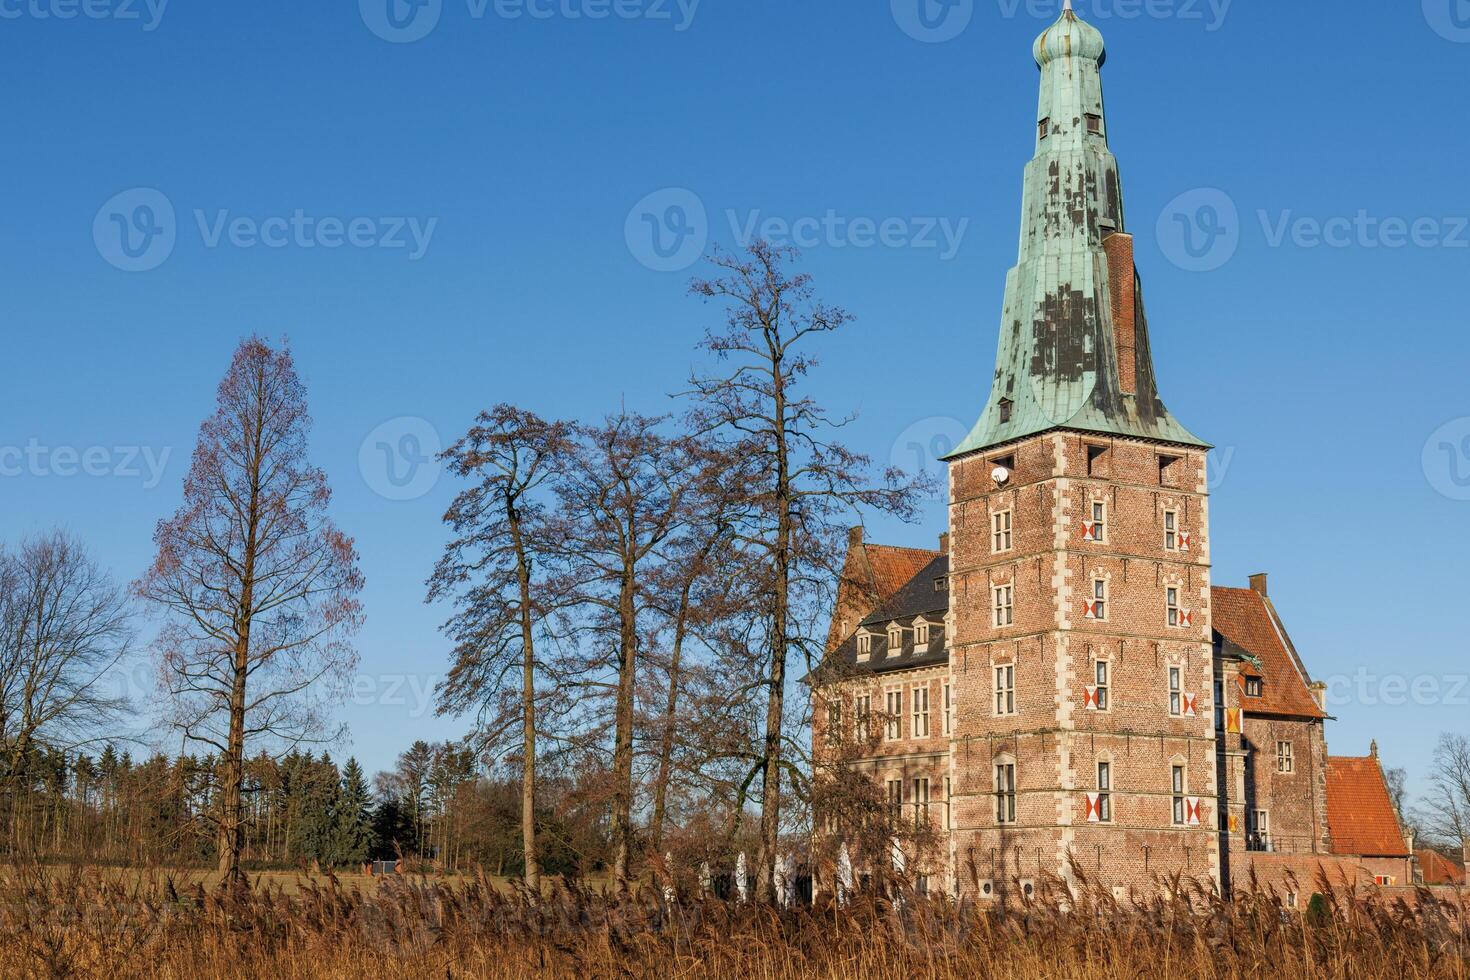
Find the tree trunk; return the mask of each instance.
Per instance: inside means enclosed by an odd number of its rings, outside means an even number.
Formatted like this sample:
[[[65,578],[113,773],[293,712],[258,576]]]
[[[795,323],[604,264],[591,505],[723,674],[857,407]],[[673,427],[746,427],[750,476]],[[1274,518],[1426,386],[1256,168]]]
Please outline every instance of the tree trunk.
[[[780,353],[772,351],[772,371],[774,400],[773,415],[777,469],[776,489],[777,525],[774,552],[775,575],[771,631],[772,643],[769,692],[763,753],[764,761],[759,866],[757,872],[757,892],[761,900],[769,902],[775,898],[773,877],[780,826],[781,760],[785,676],[787,665],[787,647],[792,507],[792,492],[787,441],[786,401]]]
[[[614,844],[614,880],[618,893],[627,893],[630,868],[634,701],[637,647],[634,570],[630,561],[625,562],[619,600],[620,637],[617,699],[615,709],[614,757],[613,764],[614,790],[612,825]]]
[[[650,828],[650,843],[653,853],[660,853],[662,849],[663,832],[666,815],[668,786],[671,778],[674,731],[678,704],[682,649],[687,623],[689,602],[693,581],[692,575],[684,583],[676,615],[669,674],[669,688],[659,751],[658,767],[654,789],[654,802]]]
[[[516,554],[523,652],[522,665],[522,700],[523,754],[521,806],[525,885],[532,896],[539,896],[540,882],[535,833],[536,726],[534,640],[531,603],[530,568],[521,534],[520,520],[513,503],[507,506]]]

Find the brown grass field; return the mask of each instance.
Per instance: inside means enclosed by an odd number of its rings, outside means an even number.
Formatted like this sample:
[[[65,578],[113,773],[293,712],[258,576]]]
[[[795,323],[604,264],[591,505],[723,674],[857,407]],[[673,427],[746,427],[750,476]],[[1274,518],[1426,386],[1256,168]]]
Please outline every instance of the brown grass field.
[[[830,901],[790,912],[707,900],[666,906],[651,888],[622,903],[591,890],[558,885],[534,904],[513,887],[478,874],[451,879],[342,878],[265,874],[238,892],[210,891],[208,876],[26,866],[0,869],[0,977],[11,978],[89,977],[206,980],[213,978],[502,978],[513,977],[946,978],[1172,978],[1321,977],[1470,978],[1470,905],[1418,894],[1417,906],[1316,883],[1322,898],[1309,913],[1285,910],[1274,896],[1258,890],[1229,904],[1199,887],[1176,882],[1176,899],[1122,907],[1084,881],[1079,895],[1060,912],[1049,888],[1034,905],[997,909],[908,897],[893,901],[869,896],[840,911]]]

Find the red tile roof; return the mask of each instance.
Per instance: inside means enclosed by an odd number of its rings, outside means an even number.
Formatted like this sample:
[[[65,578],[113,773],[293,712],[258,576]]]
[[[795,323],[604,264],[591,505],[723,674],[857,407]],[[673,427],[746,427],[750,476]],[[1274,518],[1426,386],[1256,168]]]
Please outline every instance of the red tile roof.
[[[1422,848],[1415,853],[1426,885],[1455,884],[1466,884],[1466,869],[1437,851]]]
[[[906,585],[926,566],[942,554],[938,551],[885,545],[865,544],[865,550],[872,576],[872,583],[880,602],[891,597]]]
[[[1261,661],[1260,671],[1248,663],[1242,663],[1242,674],[1247,677],[1261,677],[1263,681],[1261,698],[1240,696],[1239,701],[1247,714],[1264,714],[1319,718],[1327,717],[1308,686],[1309,680],[1272,605],[1266,597],[1251,589],[1212,587],[1210,591],[1213,629],[1231,643]]]
[[[1328,826],[1333,854],[1380,857],[1408,857],[1409,853],[1380,764],[1375,756],[1364,757],[1329,757],[1326,776]]]

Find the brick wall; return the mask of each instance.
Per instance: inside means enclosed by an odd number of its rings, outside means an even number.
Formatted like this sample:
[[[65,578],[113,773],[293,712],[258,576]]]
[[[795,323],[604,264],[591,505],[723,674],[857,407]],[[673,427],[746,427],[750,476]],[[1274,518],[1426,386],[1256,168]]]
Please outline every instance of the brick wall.
[[[1204,453],[1182,449],[1162,451],[1176,460],[1163,467],[1160,447],[1140,441],[1051,433],[951,465],[951,667],[957,707],[954,765],[956,848],[962,866],[973,863],[979,877],[1004,882],[1041,873],[1068,875],[1073,858],[1107,885],[1146,887],[1156,875],[1182,871],[1201,878],[1219,878],[1212,670],[1208,601],[1208,520]],[[997,823],[994,767],[999,762],[1017,766],[1016,822]],[[1111,824],[1089,823],[1086,794],[1098,792],[1098,762],[1112,767]],[[1175,764],[1185,767],[1186,797],[1201,803],[1200,824],[1175,825],[1172,774]],[[996,713],[996,667],[1015,670],[1015,714]],[[1099,660],[1108,666],[1108,703],[1100,711],[1088,699]],[[994,549],[992,514],[1011,511],[1012,548]],[[1165,512],[1191,537],[1188,551],[1166,549]],[[1170,713],[1169,668],[1178,670],[1181,699],[1193,700],[1193,712]],[[995,587],[1009,587],[1014,621],[995,625]],[[1104,531],[1100,542],[1084,537],[1082,524],[1092,519],[1094,502],[1102,504]],[[1104,617],[1091,618],[1086,607],[1097,581],[1104,582]],[[1181,622],[1169,625],[1166,598],[1175,589]],[[1009,481],[998,487],[991,474],[999,461],[1013,470]]]

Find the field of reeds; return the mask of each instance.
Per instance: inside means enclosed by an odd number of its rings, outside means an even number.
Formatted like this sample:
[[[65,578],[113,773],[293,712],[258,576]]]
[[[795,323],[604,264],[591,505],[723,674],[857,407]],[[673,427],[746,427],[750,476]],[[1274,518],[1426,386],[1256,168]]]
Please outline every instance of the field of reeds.
[[[159,871],[126,878],[87,869],[28,866],[0,869],[0,977],[11,978],[95,977],[206,980],[225,977],[336,978],[666,977],[819,978],[1040,977],[1097,978],[1325,977],[1470,978],[1470,910],[1463,899],[1436,898],[1422,891],[1412,903],[1317,882],[1310,909],[1291,910],[1260,888],[1228,904],[1201,887],[1175,881],[1173,899],[1119,905],[1103,890],[1083,882],[1078,895],[1063,903],[1054,885],[1030,905],[980,908],[910,895],[864,896],[839,909],[830,900],[793,911],[713,900],[668,902],[653,888],[621,902],[589,889],[560,885],[536,900],[475,874],[452,882],[393,877],[350,886],[334,878],[300,880],[289,890],[278,881],[253,882],[247,890],[211,891]]]

